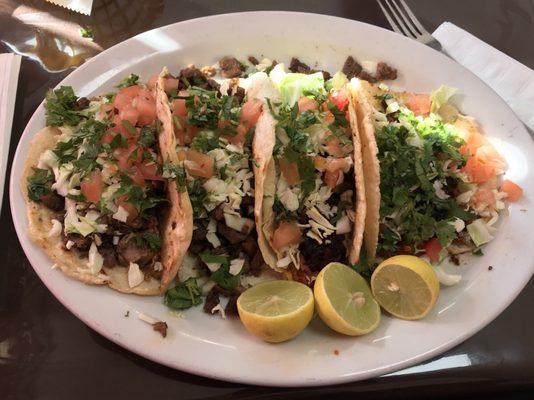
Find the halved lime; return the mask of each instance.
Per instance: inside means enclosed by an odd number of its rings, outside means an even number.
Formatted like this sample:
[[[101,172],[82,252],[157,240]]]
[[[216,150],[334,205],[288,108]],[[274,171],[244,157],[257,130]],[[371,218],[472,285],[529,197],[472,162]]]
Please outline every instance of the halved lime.
[[[365,334],[372,331],[378,326],[380,319],[380,307],[373,297],[370,289],[365,279],[352,269],[340,263],[329,263],[319,274],[315,282],[314,291],[317,312],[322,320],[332,329],[343,334],[355,336]]]
[[[440,288],[438,279],[434,270],[428,263],[418,257],[406,255],[400,255],[388,259],[382,262],[374,271],[371,280],[371,285],[373,294],[382,307],[391,314],[399,318],[410,320],[420,319],[426,316],[432,309],[439,295]]]
[[[276,280],[259,284],[247,290],[241,294],[237,301],[237,305],[240,318],[246,329],[251,333],[268,342],[280,342],[288,340],[298,335],[309,323],[313,315],[314,308],[313,293],[309,287],[301,283],[293,281]]]

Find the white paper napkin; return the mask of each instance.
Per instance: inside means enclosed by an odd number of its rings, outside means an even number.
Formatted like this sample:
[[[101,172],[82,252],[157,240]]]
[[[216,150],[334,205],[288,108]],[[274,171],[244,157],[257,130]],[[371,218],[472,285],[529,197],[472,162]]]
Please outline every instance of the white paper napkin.
[[[455,25],[449,22],[444,22],[437,28],[433,35],[442,45],[444,49],[451,57],[464,66],[480,78],[503,98],[519,117],[530,129],[534,131],[534,71]],[[525,45],[530,47],[530,39],[526,38]]]
[[[7,161],[9,151],[9,147],[12,129],[12,125],[15,103],[20,65],[21,60],[21,56],[8,53],[6,54],[0,54],[0,213],[1,211],[4,187],[6,177]]]

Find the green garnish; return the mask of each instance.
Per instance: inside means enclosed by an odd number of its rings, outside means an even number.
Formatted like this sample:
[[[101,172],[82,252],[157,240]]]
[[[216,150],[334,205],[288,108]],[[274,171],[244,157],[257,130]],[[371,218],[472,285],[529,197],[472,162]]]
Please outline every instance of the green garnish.
[[[138,84],[139,76],[134,74],[130,74],[121,81],[116,87],[119,88],[124,88]]]
[[[228,263],[228,257],[223,255],[218,255],[205,252],[199,255],[202,261],[206,263],[214,263],[221,264]]]
[[[54,176],[49,170],[45,169],[33,168],[34,173],[27,178],[27,183],[28,197],[32,200],[36,202],[40,202],[41,197],[52,193],[51,187],[54,181]]]
[[[459,177],[446,173],[442,167],[445,160],[453,160],[460,166],[465,163],[465,159],[458,151],[463,142],[455,133],[452,127],[432,118],[418,119],[409,111],[401,111],[399,117],[405,119],[413,128],[415,133],[411,133],[404,125],[387,125],[377,131],[377,142],[379,150],[381,206],[380,210],[381,222],[379,245],[379,253],[387,254],[395,254],[402,244],[409,244],[419,249],[426,241],[436,236],[443,247],[448,246],[458,235],[453,224],[456,217],[467,222],[474,217],[468,212],[460,208],[453,197],[439,198],[433,183],[438,180],[444,191],[458,185],[461,181]]]
[[[90,38],[88,39],[94,40],[94,34],[91,28],[82,28],[84,27],[80,28],[80,35],[85,38]]]
[[[46,95],[45,103],[46,117],[46,125],[51,126],[62,126],[64,125],[75,126],[84,118],[76,110],[77,98],[71,86],[62,86],[58,89],[54,90],[49,90]]]
[[[299,216],[297,211],[288,211],[277,196],[275,196],[273,206],[274,215],[276,221],[298,221]]]
[[[161,249],[161,237],[157,233],[151,232],[142,232],[144,233],[139,233],[134,236],[134,239],[138,247],[144,247],[146,246],[153,250],[158,251]]]
[[[202,180],[197,179],[189,184],[188,191],[193,211],[194,218],[198,218],[204,210],[204,204],[208,195],[206,189],[202,185]]]
[[[179,192],[183,192],[187,189],[186,174],[185,168],[182,166],[173,164],[170,162],[164,162],[163,166],[163,170],[162,177],[166,179],[171,179],[176,181],[178,190]]]
[[[202,291],[199,287],[195,278],[190,278],[185,281],[178,283],[174,287],[167,290],[164,299],[164,304],[171,309],[180,310],[186,309],[201,304]]]

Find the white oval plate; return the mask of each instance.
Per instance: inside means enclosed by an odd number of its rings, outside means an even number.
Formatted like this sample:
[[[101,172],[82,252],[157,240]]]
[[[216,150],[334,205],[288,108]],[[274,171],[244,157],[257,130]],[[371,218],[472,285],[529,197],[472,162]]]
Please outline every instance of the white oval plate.
[[[149,359],[171,367],[212,378],[259,385],[302,386],[332,384],[358,380],[380,375],[418,363],[447,350],[480,330],[506,308],[527,283],[534,270],[531,229],[534,224],[530,197],[534,191],[534,147],[531,139],[519,120],[499,97],[472,74],[445,56],[418,43],[378,27],[340,18],[312,14],[281,12],[251,12],[215,16],[182,22],[146,32],[108,49],[71,73],[61,84],[73,86],[79,95],[103,94],[126,75],[133,72],[145,79],[165,65],[175,72],[190,63],[208,66],[224,55],[267,57],[288,63],[293,55],[334,72],[340,69],[348,54],[359,60],[385,61],[399,69],[401,78],[394,85],[416,91],[429,92],[443,83],[460,89],[462,94],[460,105],[464,113],[475,116],[510,164],[508,176],[523,187],[526,195],[522,201],[511,206],[508,216],[503,218],[497,237],[484,251],[484,257],[473,258],[469,265],[460,268],[464,279],[457,286],[443,289],[434,311],[422,321],[410,322],[384,317],[376,332],[359,338],[341,336],[327,329],[318,318],[295,340],[277,345],[266,344],[247,334],[238,320],[224,320],[204,314],[199,308],[185,312],[185,319],[170,315],[159,297],[147,298],[120,294],[107,288],[87,286],[70,279],[50,268],[52,263],[28,237],[24,202],[18,184],[31,137],[44,126],[44,109],[42,104],[30,120],[19,143],[13,164],[10,187],[11,209],[18,237],[28,258],[39,276],[54,295],[72,312],[92,328],[116,343]],[[170,335],[164,339],[136,316],[140,311],[168,322]]]

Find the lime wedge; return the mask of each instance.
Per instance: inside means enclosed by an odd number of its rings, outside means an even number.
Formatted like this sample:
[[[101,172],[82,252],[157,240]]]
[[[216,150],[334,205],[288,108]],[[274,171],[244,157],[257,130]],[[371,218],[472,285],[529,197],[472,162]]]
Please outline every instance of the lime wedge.
[[[420,319],[426,316],[432,309],[439,295],[440,288],[438,279],[434,270],[428,263],[418,257],[406,255],[400,255],[388,259],[382,262],[374,271],[371,280],[372,293],[381,306],[391,314],[399,318],[410,320]]]
[[[308,325],[313,315],[314,308],[313,293],[309,287],[301,283],[293,281],[278,280],[261,283],[251,288],[240,295],[237,301],[237,305],[240,318],[246,329],[251,333],[268,342],[281,342],[294,338]]]
[[[380,307],[374,299],[367,283],[359,274],[347,266],[339,263],[329,263],[319,274],[315,282],[314,292],[317,311],[322,320],[331,328],[340,333],[353,336],[362,335],[370,332],[376,328],[380,320]]]

